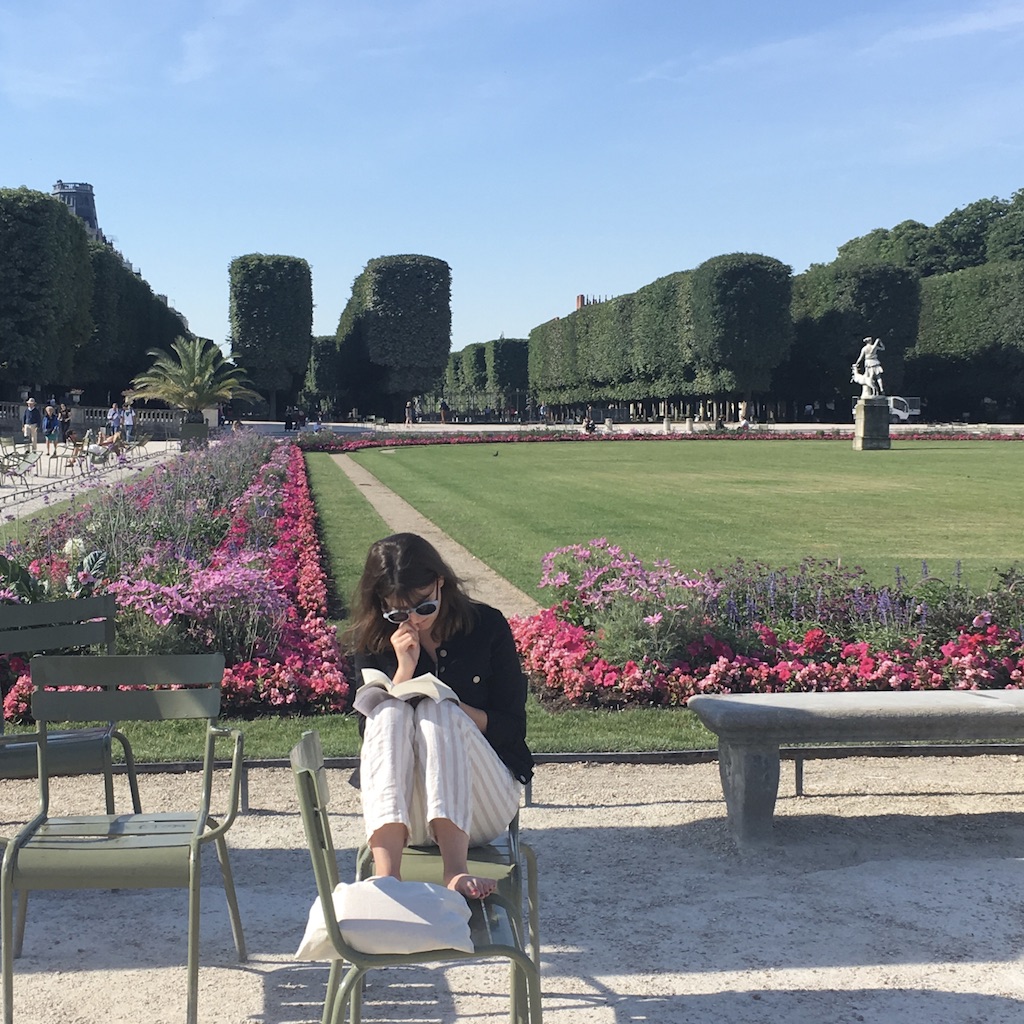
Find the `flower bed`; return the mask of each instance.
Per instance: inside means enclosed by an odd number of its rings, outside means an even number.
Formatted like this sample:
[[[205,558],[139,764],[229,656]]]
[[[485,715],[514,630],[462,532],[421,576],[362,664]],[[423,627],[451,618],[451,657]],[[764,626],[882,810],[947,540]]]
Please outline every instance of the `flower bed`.
[[[523,662],[539,695],[591,706],[682,705],[695,693],[967,688],[1018,688],[1024,676],[1024,643],[1020,626],[1024,613],[1016,569],[1003,574],[996,588],[975,596],[956,579],[949,583],[931,578],[924,566],[921,580],[913,583],[898,573],[894,587],[870,587],[860,570],[842,570],[828,562],[807,561],[792,571],[737,563],[725,571],[690,579],[663,562],[650,567],[602,539],[548,553],[540,586],[554,589],[558,603],[534,616],[512,618],[512,628]]]
[[[115,594],[118,606],[118,649],[124,653],[176,653],[223,650],[227,660],[222,689],[222,712],[227,715],[315,713],[342,710],[348,701],[347,665],[326,616],[326,582],[321,563],[315,511],[301,452],[293,445],[278,445],[245,436],[220,443],[207,453],[191,453],[138,482],[110,490],[99,502],[55,519],[8,554],[27,563],[31,580],[7,599],[55,598],[105,590]],[[30,685],[22,662],[13,658],[6,671],[20,675],[3,699],[6,718],[27,720]]]

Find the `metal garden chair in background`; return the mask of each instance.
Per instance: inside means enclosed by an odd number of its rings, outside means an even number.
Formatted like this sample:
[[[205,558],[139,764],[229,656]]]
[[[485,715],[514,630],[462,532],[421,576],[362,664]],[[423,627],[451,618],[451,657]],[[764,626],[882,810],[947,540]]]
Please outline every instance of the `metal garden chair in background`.
[[[34,737],[38,756],[39,808],[37,815],[6,844],[0,877],[4,1024],[13,1024],[13,958],[22,952],[29,892],[36,890],[187,888],[187,1023],[197,1024],[201,853],[204,846],[213,843],[219,861],[235,945],[241,961],[247,957],[225,836],[238,811],[243,744],[242,733],[217,727],[224,657],[214,654],[150,656],[35,656],[31,663],[33,687],[32,712],[38,727]],[[49,721],[81,722],[108,719],[146,721],[206,719],[202,783],[193,808],[179,813],[51,816],[49,808]],[[219,822],[211,813],[215,744],[220,737],[234,740],[227,811]],[[14,893],[19,893],[17,922],[14,911]],[[73,686],[89,689],[52,689]]]
[[[41,450],[33,451],[25,449],[17,449],[9,454],[5,454],[0,461],[0,476],[8,477],[16,487],[15,481],[20,481],[23,486],[28,487],[30,482],[28,476],[34,470],[38,471],[38,464],[43,455]]]
[[[70,648],[97,647],[105,654],[115,654],[115,625],[116,603],[112,594],[93,597],[15,605],[0,605],[0,654],[65,651]],[[134,811],[140,813],[141,807],[132,747],[113,721],[105,725],[48,733],[48,763],[50,776],[103,774],[107,814],[114,814],[112,746],[115,740],[122,749]],[[10,737],[0,751],[0,779],[29,779],[37,776],[37,746],[32,738]],[[0,736],[3,732],[3,719],[0,715]]]

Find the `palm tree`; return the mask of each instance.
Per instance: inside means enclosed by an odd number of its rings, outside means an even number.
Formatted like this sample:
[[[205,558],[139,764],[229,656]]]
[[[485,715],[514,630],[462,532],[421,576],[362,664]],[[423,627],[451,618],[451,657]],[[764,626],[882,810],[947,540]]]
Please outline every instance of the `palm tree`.
[[[260,399],[261,395],[246,386],[249,382],[243,370],[225,359],[219,348],[209,339],[178,337],[172,344],[174,355],[156,347],[146,353],[156,359],[150,370],[135,377],[131,382],[131,390],[125,395],[129,400],[144,399],[157,399],[191,414],[200,413],[205,408],[230,401],[235,398]]]

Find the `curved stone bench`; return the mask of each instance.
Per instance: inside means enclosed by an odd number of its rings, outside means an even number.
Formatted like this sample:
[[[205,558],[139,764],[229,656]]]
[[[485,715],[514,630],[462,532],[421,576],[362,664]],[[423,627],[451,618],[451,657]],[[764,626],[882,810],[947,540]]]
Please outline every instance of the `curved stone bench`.
[[[692,697],[687,705],[718,738],[720,775],[730,824],[739,844],[762,842],[770,838],[779,780],[781,745],[808,743],[893,743],[915,741],[1024,740],[1024,690],[940,690],[924,691],[702,695]]]

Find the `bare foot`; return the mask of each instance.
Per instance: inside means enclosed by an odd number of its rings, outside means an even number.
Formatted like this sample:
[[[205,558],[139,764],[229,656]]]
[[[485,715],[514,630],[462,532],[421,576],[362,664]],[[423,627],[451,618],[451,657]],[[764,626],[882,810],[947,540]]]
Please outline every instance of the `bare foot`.
[[[468,899],[484,899],[494,893],[497,887],[496,880],[464,873],[460,873],[448,880],[446,884],[447,888],[459,893]]]

